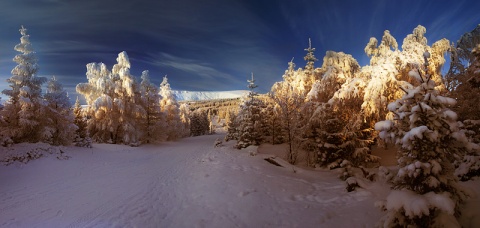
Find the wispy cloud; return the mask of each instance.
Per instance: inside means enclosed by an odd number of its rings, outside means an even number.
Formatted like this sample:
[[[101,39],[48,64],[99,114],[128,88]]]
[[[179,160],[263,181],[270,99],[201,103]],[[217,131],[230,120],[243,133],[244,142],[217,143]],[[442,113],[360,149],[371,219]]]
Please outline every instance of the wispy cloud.
[[[152,61],[153,64],[162,67],[170,67],[186,72],[195,74],[200,76],[200,80],[227,80],[226,83],[235,82],[236,78],[228,73],[222,72],[212,67],[211,64],[192,59],[184,58],[161,52],[160,52],[157,59]]]

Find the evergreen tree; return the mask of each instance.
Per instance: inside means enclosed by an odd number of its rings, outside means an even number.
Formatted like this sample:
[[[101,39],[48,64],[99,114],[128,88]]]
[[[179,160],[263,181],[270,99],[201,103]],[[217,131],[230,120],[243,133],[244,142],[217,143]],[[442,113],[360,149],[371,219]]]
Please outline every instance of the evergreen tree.
[[[143,110],[145,111],[141,121],[142,127],[143,136],[142,141],[149,143],[157,141],[162,141],[166,140],[166,129],[165,114],[161,110],[160,105],[160,101],[161,97],[158,89],[154,84],[150,82],[149,71],[143,71],[142,73],[140,87]]]
[[[184,103],[180,105],[180,119],[182,124],[181,131],[181,137],[188,137],[190,134],[190,126],[191,122],[189,117],[190,115],[190,109],[188,105],[189,104]]]
[[[43,122],[44,126],[43,134],[44,140],[53,145],[68,145],[72,143],[75,137],[75,133],[78,128],[75,124],[75,117],[73,113],[67,92],[63,88],[63,87],[54,76],[48,81],[47,92],[44,96],[46,103]]]
[[[262,111],[264,126],[263,134],[265,137],[265,139],[273,145],[283,143],[285,139],[284,140],[283,126],[281,120],[279,111],[279,107],[273,100],[269,99],[266,103],[265,107]]]
[[[430,54],[425,51],[423,68],[414,68],[409,75],[417,81],[418,86],[413,86],[409,89],[402,88],[406,94],[400,99],[388,105],[388,109],[394,114],[394,119],[379,122],[375,126],[376,130],[380,131],[381,138],[399,145],[398,164],[400,168],[394,183],[394,189],[380,206],[388,212],[382,220],[384,227],[401,226],[409,226],[430,227],[435,226],[460,227],[454,216],[458,213],[459,206],[464,197],[463,192],[459,189],[454,173],[453,162],[467,151],[478,149],[478,146],[469,142],[464,133],[459,127],[456,113],[447,108],[455,104],[455,99],[441,96],[432,78],[428,61]],[[410,207],[415,200],[415,208]]]
[[[305,61],[307,61],[306,67],[305,68],[306,72],[311,73],[313,73],[314,67],[314,63],[319,60],[314,56],[315,48],[312,48],[311,44],[311,40],[309,37],[309,47],[304,50],[308,53],[307,54],[304,58]]]
[[[182,133],[181,131],[182,127],[182,123],[181,122],[179,113],[180,113],[179,105],[171,89],[166,75],[160,85],[160,94],[162,98],[160,101],[160,105],[162,112],[164,112],[166,116],[167,132],[167,140],[175,140],[181,137]]]
[[[209,123],[209,134],[215,134],[216,130],[216,125],[214,123],[214,115],[212,115],[212,111],[213,110],[209,109],[207,115],[207,116]]]
[[[226,141],[234,140],[238,140],[238,133],[239,121],[238,114],[230,110],[227,114],[226,117],[226,123],[227,133],[224,139]]]
[[[81,107],[79,98],[77,97],[76,101],[74,105],[73,112],[75,116],[74,124],[79,128],[76,131],[76,138],[81,139],[88,137],[86,125],[86,121],[85,117],[83,113],[82,107]]]
[[[197,110],[193,112],[192,111],[190,118],[190,132],[191,136],[198,136],[207,134],[209,131],[209,121],[206,112],[201,110]]]
[[[12,75],[7,81],[9,84],[10,89],[3,90],[2,93],[10,97],[0,115],[3,116],[4,124],[1,129],[1,133],[4,137],[12,139],[15,143],[24,142],[37,142],[41,140],[43,131],[41,122],[42,114],[45,104],[42,98],[42,94],[41,86],[48,80],[44,77],[37,77],[38,68],[37,59],[34,52],[27,33],[27,29],[23,27],[19,30],[21,34],[21,42],[15,46],[15,50],[21,53],[15,56],[13,60],[18,65],[11,71]]]
[[[475,29],[462,35],[455,47],[451,47],[450,52],[451,58],[449,71],[445,76],[445,80],[449,91],[449,95],[458,101],[457,105],[452,109],[458,114],[460,121],[469,120],[478,120],[480,115],[480,107],[477,105],[480,101],[480,23]]]
[[[239,122],[240,124],[238,128],[238,138],[236,146],[239,149],[247,147],[251,145],[258,145],[262,142],[261,127],[261,101],[257,99],[258,93],[253,89],[257,88],[254,77],[252,72],[251,80],[247,80],[250,91],[248,94],[246,99],[241,107],[241,110],[238,117],[240,121]]]

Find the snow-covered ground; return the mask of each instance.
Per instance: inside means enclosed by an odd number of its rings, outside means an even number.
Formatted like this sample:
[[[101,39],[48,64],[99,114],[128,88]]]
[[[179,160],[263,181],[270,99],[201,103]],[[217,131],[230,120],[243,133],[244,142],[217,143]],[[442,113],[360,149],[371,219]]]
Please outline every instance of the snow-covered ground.
[[[15,162],[7,166],[0,164],[0,227],[373,227],[384,213],[374,207],[374,202],[386,197],[390,187],[381,182],[366,182],[362,184],[365,188],[350,192],[345,191],[345,183],[337,178],[338,171],[310,170],[290,166],[278,158],[274,159],[285,167],[274,166],[263,159],[270,156],[267,150],[255,155],[256,147],[251,147],[240,151],[232,148],[234,142],[225,143],[222,147],[213,148],[215,138],[224,138],[221,134],[182,139],[178,141],[137,147],[103,144],[94,144],[94,148],[65,147],[53,150],[42,149],[45,156],[26,164]],[[478,227],[480,214],[478,197],[469,200],[463,221],[466,227]],[[24,144],[0,152],[13,154],[33,149]],[[464,184],[479,193],[480,180]]]
[[[221,99],[225,99],[238,98],[243,96],[249,92],[247,90],[243,90],[221,91],[181,91],[175,90],[173,91],[172,91],[176,97],[177,101],[193,101],[206,100]]]

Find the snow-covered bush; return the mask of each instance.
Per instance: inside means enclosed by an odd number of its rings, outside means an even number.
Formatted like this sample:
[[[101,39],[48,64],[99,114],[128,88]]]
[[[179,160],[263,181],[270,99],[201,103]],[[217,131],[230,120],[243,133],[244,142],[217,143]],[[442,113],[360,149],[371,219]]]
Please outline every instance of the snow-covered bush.
[[[223,145],[223,141],[218,138],[217,138],[214,143],[214,147],[222,147]]]
[[[377,205],[388,212],[381,220],[383,227],[402,226],[413,226],[426,227],[437,226],[436,222],[448,217],[451,224],[442,224],[448,227],[458,226],[455,216],[465,195],[458,187],[454,171],[453,162],[467,151],[478,149],[476,145],[469,142],[463,131],[458,126],[456,113],[447,108],[455,104],[455,100],[440,95],[428,69],[430,54],[425,51],[423,68],[417,66],[408,74],[418,82],[410,88],[401,88],[406,93],[403,97],[389,104],[388,109],[394,114],[394,119],[378,122],[375,127],[382,139],[399,145],[398,164],[400,168],[394,182],[394,189],[384,202]]]
[[[394,174],[391,170],[386,167],[382,166],[380,166],[379,168],[378,166],[378,171],[376,176],[377,176],[376,180],[379,181],[385,182],[389,182],[394,178]]]
[[[471,179],[471,178],[480,176],[480,150],[475,151],[469,151],[465,154],[463,158],[456,160],[454,164],[456,168],[455,175],[462,181],[466,181]],[[471,142],[476,143],[478,146],[480,143],[480,120],[464,120],[462,129],[465,129],[465,134]]]
[[[12,147],[6,148],[0,148],[0,164],[6,165],[10,165],[16,163],[21,163],[25,164],[31,161],[44,157],[55,156],[59,160],[66,160],[70,158],[65,151],[65,148],[61,146],[52,146],[48,144],[44,143],[34,143],[36,144],[28,143],[19,143]]]
[[[9,137],[4,136],[0,137],[0,146],[7,147],[8,147],[14,144],[13,140]]]
[[[79,138],[79,139],[75,141],[75,146],[79,147],[92,148],[92,143],[93,143],[91,138],[87,136],[88,137],[83,138]]]
[[[460,180],[464,181],[469,180],[473,177],[480,176],[480,156],[478,155],[465,155],[462,160],[458,161],[455,162],[455,176],[457,176]]]

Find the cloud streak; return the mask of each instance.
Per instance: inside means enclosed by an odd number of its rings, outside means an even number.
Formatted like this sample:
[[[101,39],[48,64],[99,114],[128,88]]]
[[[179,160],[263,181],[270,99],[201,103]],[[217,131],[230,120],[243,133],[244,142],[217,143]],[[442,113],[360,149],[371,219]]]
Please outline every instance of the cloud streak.
[[[161,52],[159,56],[158,60],[154,60],[151,62],[155,65],[162,67],[169,67],[177,69],[186,72],[195,74],[201,77],[200,80],[223,80],[227,83],[235,82],[236,81],[235,77],[227,73],[225,73],[213,68],[210,63],[204,63],[197,60],[192,59],[182,58],[169,54]]]

